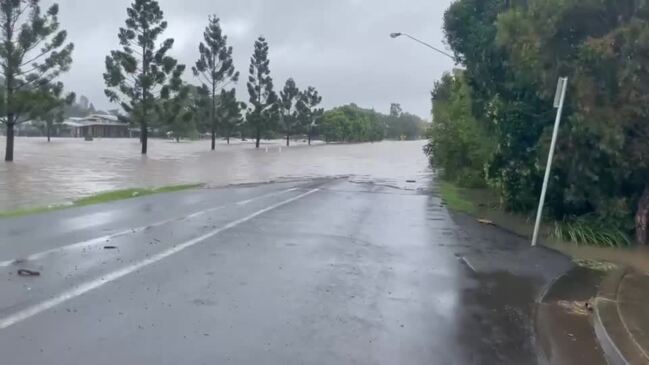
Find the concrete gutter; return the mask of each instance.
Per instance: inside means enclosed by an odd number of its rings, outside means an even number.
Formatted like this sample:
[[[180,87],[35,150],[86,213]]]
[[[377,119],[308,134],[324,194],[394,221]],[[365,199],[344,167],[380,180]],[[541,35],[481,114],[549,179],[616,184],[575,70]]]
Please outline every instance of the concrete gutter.
[[[605,357],[595,336],[589,316],[586,312],[586,308],[579,307],[579,303],[586,303],[597,294],[598,286],[602,278],[600,273],[586,268],[575,266],[571,270],[556,278],[537,301],[534,318],[538,359],[539,364],[550,364],[579,365],[583,364],[594,365],[607,365]]]
[[[635,273],[629,268],[624,268],[613,272],[606,276],[602,282],[596,299],[594,305],[594,327],[597,338],[608,360],[612,365],[649,364],[649,358],[646,351],[638,341],[630,330],[629,322],[633,318],[626,318],[620,310],[621,288],[626,277]]]

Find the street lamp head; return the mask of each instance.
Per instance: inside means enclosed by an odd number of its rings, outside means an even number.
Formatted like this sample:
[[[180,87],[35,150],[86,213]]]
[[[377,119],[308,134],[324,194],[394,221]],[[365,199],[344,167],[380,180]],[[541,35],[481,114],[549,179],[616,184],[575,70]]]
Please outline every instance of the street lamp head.
[[[403,33],[398,33],[398,32],[396,33],[391,33],[390,36],[392,38],[397,38],[401,36],[402,34]]]

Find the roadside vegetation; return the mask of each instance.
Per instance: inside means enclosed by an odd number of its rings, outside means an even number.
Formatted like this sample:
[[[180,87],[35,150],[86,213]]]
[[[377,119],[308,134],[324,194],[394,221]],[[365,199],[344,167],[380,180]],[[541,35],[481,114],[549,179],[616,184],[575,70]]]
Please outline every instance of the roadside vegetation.
[[[469,214],[475,214],[477,211],[476,203],[467,197],[462,194],[462,190],[457,186],[447,181],[442,181],[439,188],[442,197],[448,208],[454,211],[461,212]]]
[[[440,169],[445,179],[461,187],[490,189],[498,198],[499,206],[509,212],[530,216],[536,210],[556,110],[552,108],[557,79],[561,76],[569,77],[569,88],[547,202],[547,219],[557,222],[553,235],[579,243],[623,247],[634,241],[644,246],[649,243],[649,127],[646,122],[649,117],[649,3],[621,1],[532,0],[523,3],[500,0],[457,0],[445,13],[445,32],[460,68],[446,75],[436,83],[432,96],[434,121],[428,132],[430,142],[426,149],[432,165]]]
[[[157,194],[174,192],[195,189],[201,187],[203,184],[185,184],[183,185],[173,185],[156,188],[145,188],[125,189],[100,193],[76,200],[70,204],[31,208],[5,212],[0,212],[0,218],[7,218],[24,216],[53,211],[75,207],[80,207],[117,201]]]

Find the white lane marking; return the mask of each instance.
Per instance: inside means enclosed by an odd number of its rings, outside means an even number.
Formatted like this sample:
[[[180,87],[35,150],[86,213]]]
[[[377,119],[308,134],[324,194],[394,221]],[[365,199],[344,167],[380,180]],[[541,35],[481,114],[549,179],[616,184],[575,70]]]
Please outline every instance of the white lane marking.
[[[99,288],[108,283],[112,282],[132,273],[180,252],[230,229],[247,222],[263,214],[301,199],[319,191],[321,189],[314,189],[305,193],[265,208],[243,218],[233,221],[222,227],[211,231],[203,235],[188,241],[149,257],[141,261],[105,275],[100,278],[87,282],[38,304],[26,308],[4,318],[0,318],[0,331],[13,325],[45,311],[76,297],[80,296],[93,290]]]
[[[462,261],[475,273],[477,273],[477,271],[474,267],[468,260],[466,257],[462,257]]]
[[[254,201],[254,199],[251,199],[243,201],[237,203],[237,205],[242,206],[246,205]]]
[[[189,220],[225,208],[228,204],[196,212],[186,216],[178,217],[173,218],[157,222],[144,226],[137,227],[111,234],[78,242],[44,251],[32,254],[20,260],[32,261],[40,259],[54,253],[81,248],[88,246],[98,245],[119,237],[131,234],[139,233],[152,228],[163,226],[169,223]],[[248,204],[257,200],[288,193],[297,190],[297,187],[267,194],[236,203],[238,205]],[[14,264],[18,259],[12,260],[0,261],[0,268],[8,267]]]

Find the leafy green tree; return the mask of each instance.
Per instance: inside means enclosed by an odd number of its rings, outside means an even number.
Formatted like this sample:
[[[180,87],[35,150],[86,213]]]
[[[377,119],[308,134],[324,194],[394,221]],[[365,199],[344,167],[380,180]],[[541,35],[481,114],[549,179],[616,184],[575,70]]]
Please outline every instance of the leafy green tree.
[[[156,105],[156,116],[164,131],[169,132],[178,143],[181,138],[189,138],[196,129],[193,123],[193,111],[191,106],[190,91],[190,87],[185,85],[181,87],[176,91],[159,99]]]
[[[130,119],[139,124],[141,132],[142,155],[147,153],[148,137],[150,118],[154,115],[157,102],[161,97],[166,98],[172,90],[179,90],[182,84],[181,77],[185,69],[184,65],[178,64],[177,60],[167,54],[173,45],[174,39],[167,39],[159,43],[158,39],[167,28],[168,24],[164,19],[164,14],[156,0],[135,0],[127,10],[126,26],[119,30],[118,36],[122,49],[112,51],[110,55],[106,57],[106,72],[104,78],[107,88],[105,92],[111,102],[118,102],[127,113],[131,115]]]
[[[392,103],[390,107],[390,116],[394,118],[399,118],[403,113],[403,111],[400,104],[396,103]]]
[[[246,120],[254,131],[256,142],[256,148],[260,148],[260,142],[262,135],[270,129],[276,117],[277,107],[277,95],[273,90],[273,81],[270,75],[270,62],[268,57],[269,46],[265,38],[261,36],[255,41],[255,47],[249,70],[249,77],[247,85],[250,101],[250,109]]]
[[[285,136],[286,136],[286,146],[290,147],[290,138],[293,133],[295,133],[298,125],[298,120],[299,114],[297,107],[300,96],[300,91],[296,85],[295,81],[290,77],[286,82],[284,88],[280,93],[279,103],[280,105],[280,123]]]
[[[568,76],[570,84],[547,203],[549,216],[568,224],[588,222],[592,231],[611,226],[629,233],[635,229],[636,240],[641,243],[649,242],[649,151],[646,142],[649,128],[643,121],[648,118],[649,52],[649,5],[646,1],[508,0],[458,0],[452,4],[444,17],[448,44],[454,49],[457,60],[465,66],[466,87],[435,88],[445,98],[436,98],[434,105],[443,105],[439,100],[463,101],[462,95],[471,95],[468,102],[447,104],[446,110],[466,111],[452,118],[451,131],[459,135],[444,141],[447,146],[435,145],[435,140],[441,140],[436,121],[431,132],[431,146],[449,152],[463,151],[464,137],[477,125],[496,145],[486,164],[486,180],[500,195],[508,208],[525,212],[532,211],[536,206],[552,130],[555,111],[551,108],[557,77]],[[438,151],[433,153],[433,159],[451,164],[455,152],[446,156]]]
[[[219,99],[217,114],[221,122],[220,127],[222,133],[225,137],[228,145],[229,143],[234,130],[242,124],[243,120],[242,110],[245,110],[246,106],[245,103],[239,102],[236,98],[236,93],[235,89],[229,90],[231,91],[222,90]]]
[[[218,126],[217,114],[219,91],[223,89],[229,85],[238,81],[239,73],[235,71],[232,55],[233,49],[227,45],[227,36],[223,35],[219,19],[215,16],[209,16],[209,24],[204,31],[204,44],[202,41],[199,46],[200,57],[193,69],[194,75],[200,79],[203,84],[204,88],[208,90],[211,101],[209,108],[211,129],[212,146],[212,150],[215,150],[216,140],[216,133]]]
[[[206,134],[210,134],[211,130],[210,113],[211,100],[208,89],[203,86],[197,86],[189,84],[185,86],[188,88],[188,103],[192,116],[192,123],[198,133],[202,135]]]
[[[299,94],[296,108],[298,113],[297,118],[302,130],[306,132],[308,140],[308,144],[311,145],[313,135],[315,128],[317,128],[318,124],[324,113],[324,109],[317,107],[322,103],[322,98],[314,87],[310,86],[307,89]]]
[[[433,123],[428,132],[430,141],[425,150],[431,161],[431,165],[441,169],[442,177],[465,187],[485,187],[485,168],[490,160],[494,146],[483,126],[474,117],[471,112],[471,90],[463,76],[463,72],[456,72],[455,75],[445,74],[440,82],[436,83],[433,93]]]
[[[375,142],[384,139],[385,127],[380,116],[376,111],[361,108],[354,104],[347,105],[335,108],[324,113],[321,121],[320,130],[321,134],[327,142]]]
[[[541,97],[537,92],[537,86],[528,78],[516,74],[511,66],[508,51],[499,45],[497,21],[500,15],[515,5],[518,1],[498,0],[461,0],[452,4],[445,14],[445,30],[448,42],[455,53],[457,61],[465,66],[464,78],[471,89],[471,113],[487,132],[493,135],[497,142],[495,151],[487,166],[487,181],[501,196],[506,208],[517,211],[527,212],[535,208],[538,203],[538,195],[541,187],[543,163],[539,162],[540,155],[536,145],[546,129],[553,127],[553,114],[550,108],[552,101]]]
[[[34,93],[32,96],[35,106],[30,113],[30,118],[41,120],[45,123],[44,127],[48,142],[52,141],[51,140],[52,129],[55,124],[60,125],[64,122],[66,108],[74,103],[76,96],[73,92],[63,96],[63,83],[55,83],[51,89],[46,92]]]
[[[389,139],[400,140],[415,140],[424,136],[426,131],[427,123],[417,116],[403,111],[400,104],[396,103],[392,103],[390,109],[390,114],[387,116],[381,116],[386,127],[385,137]]]
[[[44,14],[41,11],[38,0],[2,0],[0,4],[0,60],[3,83],[1,110],[6,128],[6,146],[5,161],[14,161],[14,127],[25,116],[34,110],[34,94],[51,93],[59,86],[53,81],[63,72],[68,71],[72,62],[71,55],[74,47],[72,43],[66,43],[67,32],[59,29],[58,15],[59,9],[57,4],[51,5]]]

